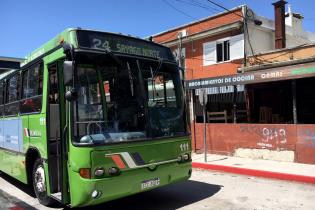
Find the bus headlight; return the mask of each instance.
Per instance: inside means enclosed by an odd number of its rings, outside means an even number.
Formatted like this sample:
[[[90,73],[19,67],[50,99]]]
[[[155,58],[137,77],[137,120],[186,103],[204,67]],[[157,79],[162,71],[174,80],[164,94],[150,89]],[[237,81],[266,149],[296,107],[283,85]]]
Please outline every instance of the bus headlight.
[[[108,169],[109,176],[110,175],[118,175],[120,171],[119,170],[117,167],[112,167]]]
[[[178,156],[177,160],[179,163],[184,162],[186,162],[190,160],[190,155],[186,153],[187,154],[185,154]]]
[[[105,170],[101,167],[99,168],[97,168],[94,173],[95,176],[98,177],[103,176],[105,172]]]
[[[91,195],[92,198],[94,199],[100,196],[101,195],[101,191],[95,190],[94,190]]]
[[[188,161],[189,159],[189,154],[186,154],[182,155],[183,162],[184,161]]]

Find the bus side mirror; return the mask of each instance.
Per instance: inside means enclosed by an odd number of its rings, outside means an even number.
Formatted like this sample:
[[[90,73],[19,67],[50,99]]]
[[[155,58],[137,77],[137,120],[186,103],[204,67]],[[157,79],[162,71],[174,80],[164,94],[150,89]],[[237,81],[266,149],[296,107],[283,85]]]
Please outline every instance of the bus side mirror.
[[[73,77],[73,72],[74,62],[72,61],[64,61],[63,69],[64,83],[65,86],[71,85],[71,84]]]
[[[68,101],[73,101],[77,100],[78,96],[78,95],[77,91],[73,88],[70,90],[66,91],[65,95],[65,99]]]
[[[179,68],[180,80],[183,81],[184,81],[185,77],[184,79],[184,75],[185,71],[184,68],[180,67]]]

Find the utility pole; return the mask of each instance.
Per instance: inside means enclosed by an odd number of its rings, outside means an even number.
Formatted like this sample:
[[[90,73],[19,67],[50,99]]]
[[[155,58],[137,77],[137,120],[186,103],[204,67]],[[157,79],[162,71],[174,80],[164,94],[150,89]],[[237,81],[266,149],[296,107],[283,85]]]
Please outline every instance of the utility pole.
[[[206,119],[206,106],[208,101],[206,89],[205,88],[201,88],[203,89],[200,89],[199,94],[199,101],[203,108],[203,115],[204,131],[203,137],[204,143],[204,161],[207,162],[207,143],[206,139],[207,134],[206,129],[207,124]]]
[[[178,47],[178,53],[177,57],[178,61],[178,64],[181,69],[182,65],[182,36],[183,36],[182,32],[179,32],[178,35],[179,42]]]
[[[292,80],[291,87],[292,85],[292,90],[293,106],[293,123],[296,124],[297,124],[298,119],[297,118],[297,112],[296,97],[296,80]]]

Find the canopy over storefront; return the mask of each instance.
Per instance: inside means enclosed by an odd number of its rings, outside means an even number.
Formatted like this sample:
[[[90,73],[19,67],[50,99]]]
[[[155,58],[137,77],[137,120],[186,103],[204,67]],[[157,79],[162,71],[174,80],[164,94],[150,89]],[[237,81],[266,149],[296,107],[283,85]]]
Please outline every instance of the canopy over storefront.
[[[262,70],[253,71],[226,76],[206,78],[202,79],[188,80],[186,82],[186,89],[189,90],[214,87],[227,86],[240,85],[249,84],[262,83],[276,81],[296,79],[311,77],[315,77],[315,62],[309,62],[311,63],[306,63],[288,66],[276,67],[266,69]]]
[[[196,151],[200,151],[204,150],[204,140],[202,137],[206,132],[206,148],[213,153],[224,154],[244,154],[259,158],[267,153],[272,154],[272,158],[281,157],[287,161],[312,164],[315,164],[315,143],[314,139],[315,129],[315,98],[314,94],[315,90],[315,58],[305,60],[295,60],[264,65],[248,67],[241,69],[245,73],[218,77],[206,78],[186,81],[186,89],[191,99],[191,118],[193,123],[192,130],[193,146]],[[207,98],[207,103],[201,105],[200,100],[200,93],[204,93]]]

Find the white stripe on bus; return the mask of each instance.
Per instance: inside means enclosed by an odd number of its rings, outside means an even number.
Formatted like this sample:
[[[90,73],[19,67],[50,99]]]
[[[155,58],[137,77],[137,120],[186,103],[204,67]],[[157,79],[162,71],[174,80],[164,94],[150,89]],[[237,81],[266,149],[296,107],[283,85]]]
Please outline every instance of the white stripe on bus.
[[[124,152],[120,153],[120,154],[126,162],[129,168],[136,168],[137,166],[136,164],[128,152]]]

